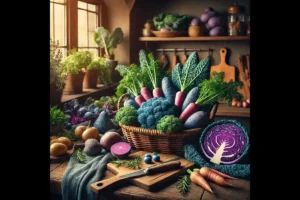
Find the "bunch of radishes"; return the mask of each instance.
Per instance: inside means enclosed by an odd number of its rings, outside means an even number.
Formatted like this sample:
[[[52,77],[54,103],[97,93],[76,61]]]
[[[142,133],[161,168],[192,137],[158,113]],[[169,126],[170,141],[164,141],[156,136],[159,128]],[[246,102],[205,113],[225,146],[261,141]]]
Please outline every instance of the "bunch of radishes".
[[[211,7],[207,7],[204,12],[200,17],[201,22],[205,24],[205,28],[208,33],[209,36],[220,36],[225,34],[225,21],[223,17],[212,8]]]

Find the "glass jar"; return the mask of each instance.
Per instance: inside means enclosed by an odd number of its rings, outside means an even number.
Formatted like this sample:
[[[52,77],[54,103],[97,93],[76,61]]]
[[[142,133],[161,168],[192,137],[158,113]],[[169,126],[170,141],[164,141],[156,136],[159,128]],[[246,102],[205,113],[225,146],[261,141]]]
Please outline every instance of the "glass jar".
[[[245,16],[240,7],[237,3],[234,3],[234,5],[229,7],[228,10],[228,35],[231,36],[245,36],[246,34],[246,27]]]

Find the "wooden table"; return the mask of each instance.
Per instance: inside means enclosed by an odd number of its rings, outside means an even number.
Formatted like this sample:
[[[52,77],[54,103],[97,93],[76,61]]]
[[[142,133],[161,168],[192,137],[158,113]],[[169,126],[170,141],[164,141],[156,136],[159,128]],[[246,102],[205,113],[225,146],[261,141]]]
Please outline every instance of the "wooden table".
[[[104,200],[102,199],[112,200],[116,199],[120,200],[135,199],[133,200],[152,199],[166,200],[168,199],[177,200],[181,199],[196,200],[246,200],[250,199],[250,182],[242,179],[236,180],[229,180],[236,188],[227,188],[219,186],[209,181],[213,191],[217,194],[212,194],[204,190],[200,187],[193,184],[191,184],[191,188],[190,193],[186,196],[181,195],[176,188],[176,182],[171,183],[157,192],[150,192],[133,185],[124,186],[115,190],[109,191],[102,195],[100,195],[99,199]],[[50,163],[50,192],[61,194],[61,181],[65,171],[69,161],[67,161],[60,163]],[[106,170],[105,179],[115,176],[110,172]]]

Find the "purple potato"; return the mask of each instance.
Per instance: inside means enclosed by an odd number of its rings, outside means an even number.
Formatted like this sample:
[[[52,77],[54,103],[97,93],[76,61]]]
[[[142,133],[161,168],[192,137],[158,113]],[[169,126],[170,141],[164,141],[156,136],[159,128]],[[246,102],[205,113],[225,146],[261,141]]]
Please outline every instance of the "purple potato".
[[[193,18],[191,21],[190,25],[193,26],[199,26],[201,23],[200,19],[196,17],[197,18]]]
[[[212,36],[219,36],[223,35],[225,31],[224,27],[218,26],[217,26],[213,28],[209,31],[209,35]]]
[[[223,19],[219,16],[214,16],[210,18],[207,23],[208,28],[211,29],[217,26],[223,26],[224,24]]]
[[[209,8],[206,8],[204,12],[211,12],[216,11],[211,7],[207,7]]]
[[[202,14],[200,17],[201,22],[206,23],[207,23],[208,20],[212,17],[216,15],[216,12],[214,11],[210,12],[207,12]]]

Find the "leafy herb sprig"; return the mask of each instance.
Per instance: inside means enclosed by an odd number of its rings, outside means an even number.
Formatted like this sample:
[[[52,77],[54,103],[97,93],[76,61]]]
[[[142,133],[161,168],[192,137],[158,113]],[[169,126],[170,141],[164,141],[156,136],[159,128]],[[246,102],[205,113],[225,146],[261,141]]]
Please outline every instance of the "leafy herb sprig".
[[[136,168],[140,169],[140,166],[139,165],[142,159],[141,156],[136,156],[134,160],[122,160],[118,159],[111,162],[112,163],[116,165],[116,167],[124,166],[125,167],[132,169],[138,169]]]
[[[199,97],[195,103],[199,105],[209,104],[219,100],[223,100],[231,102],[233,98],[239,99],[240,98],[240,94],[238,92],[238,88],[242,86],[243,86],[243,82],[237,81],[224,82],[224,72],[213,72],[213,76],[211,79],[207,79],[203,81],[200,85],[201,89],[199,95]]]
[[[78,150],[75,150],[74,154],[71,156],[74,156],[76,162],[81,163],[86,163],[86,156],[83,154],[81,149],[76,149]]]
[[[191,182],[189,176],[190,175],[184,175],[180,177],[177,183],[177,188],[182,195],[186,195],[190,190],[190,186]]]
[[[65,113],[56,106],[52,106],[54,107],[50,107],[50,124],[53,125],[63,125],[65,123],[66,119]]]

